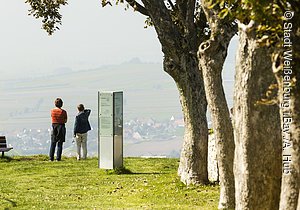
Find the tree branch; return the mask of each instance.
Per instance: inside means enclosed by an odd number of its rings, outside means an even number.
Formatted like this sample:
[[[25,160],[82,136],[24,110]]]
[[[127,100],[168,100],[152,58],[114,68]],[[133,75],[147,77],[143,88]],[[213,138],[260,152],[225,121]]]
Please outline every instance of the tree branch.
[[[186,38],[187,36],[187,39],[192,39],[193,35],[194,34],[195,34],[196,29],[195,22],[195,18],[196,0],[177,0],[176,3],[176,7],[178,12],[177,17],[178,15],[179,20],[182,25],[184,29],[183,33]]]
[[[196,4],[196,0],[187,0],[187,8],[185,18],[185,23],[187,30],[188,35],[187,33],[189,39],[192,39],[192,37],[197,38],[192,35],[195,34],[196,30],[197,30],[195,24],[195,14]],[[197,40],[192,40],[195,42],[197,42]]]
[[[173,59],[177,57],[179,62],[179,58],[178,55],[180,55],[183,49],[182,44],[184,44],[177,40],[182,40],[182,37],[180,31],[178,27],[172,20],[172,18],[170,12],[163,1],[159,0],[142,0],[142,1],[150,16],[155,28],[158,35],[158,37],[162,45],[162,49],[165,55],[170,55]],[[176,49],[175,51],[172,49]]]
[[[201,0],[201,6],[206,16],[206,18],[209,22],[209,26],[211,31],[211,39],[215,39],[217,37],[222,38],[226,33],[226,36],[232,37],[237,31],[237,26],[234,22],[234,18],[228,15],[224,17],[226,18],[221,18],[219,15],[222,9],[218,6],[213,7],[215,8],[210,8],[211,4],[206,0]]]
[[[60,28],[56,25],[61,25],[62,21],[62,16],[59,12],[61,5],[67,5],[67,0],[53,1],[41,1],[32,0],[28,0],[24,1],[30,5],[31,9],[27,10],[29,11],[29,15],[31,15],[37,19],[42,18],[42,28],[50,35],[52,35],[55,31],[59,29]]]
[[[247,33],[248,32],[254,28],[255,22],[256,21],[252,20],[246,25],[239,21],[237,21],[238,25],[239,28]]]
[[[127,3],[136,11],[137,11],[142,14],[146,16],[149,16],[149,14],[146,8],[145,7],[134,0],[126,0]]]
[[[170,5],[173,11],[174,9],[175,11],[175,7],[171,0],[168,0],[168,2]]]
[[[190,26],[194,23],[195,13],[196,0],[177,0],[176,6],[177,5],[178,5],[177,9],[178,8],[180,12],[182,17],[184,18],[183,21],[186,26],[186,27],[190,28]]]
[[[189,28],[190,28],[194,27],[193,22],[194,24],[195,12],[196,0],[187,0],[187,5],[186,18],[186,22]]]

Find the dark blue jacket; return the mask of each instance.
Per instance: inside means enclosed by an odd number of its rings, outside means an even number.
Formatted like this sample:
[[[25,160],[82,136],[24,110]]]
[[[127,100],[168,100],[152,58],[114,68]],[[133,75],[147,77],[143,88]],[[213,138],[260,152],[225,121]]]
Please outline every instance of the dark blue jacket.
[[[89,116],[91,112],[91,110],[87,109],[83,111],[78,113],[75,119],[74,130],[74,134],[75,136],[77,132],[78,133],[82,134],[87,132],[92,129],[91,128],[90,124],[88,120]]]

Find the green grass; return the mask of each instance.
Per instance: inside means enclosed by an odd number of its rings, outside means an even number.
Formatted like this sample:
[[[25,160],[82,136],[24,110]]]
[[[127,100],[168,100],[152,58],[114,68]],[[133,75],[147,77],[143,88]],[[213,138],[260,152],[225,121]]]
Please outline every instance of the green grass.
[[[213,209],[217,209],[219,190],[219,186],[197,186],[187,187],[180,182],[177,175],[178,159],[157,159],[125,158],[124,162],[125,168],[115,172],[103,170],[98,168],[98,162],[96,158],[88,159],[85,161],[76,161],[75,158],[65,158],[60,162],[49,162],[47,156],[37,156],[10,157],[0,158],[0,209],[108,209],[201,209],[206,210]]]

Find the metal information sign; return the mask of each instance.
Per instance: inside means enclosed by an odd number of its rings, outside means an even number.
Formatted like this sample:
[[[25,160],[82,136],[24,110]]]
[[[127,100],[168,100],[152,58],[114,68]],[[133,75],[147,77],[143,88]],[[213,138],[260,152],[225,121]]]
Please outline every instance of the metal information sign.
[[[101,137],[102,136],[112,136],[113,134],[113,93],[100,93],[99,98],[99,109],[100,129],[99,129]]]
[[[108,169],[112,169],[123,166],[123,92],[105,91],[107,92],[98,92],[98,150],[99,164],[99,168]]]

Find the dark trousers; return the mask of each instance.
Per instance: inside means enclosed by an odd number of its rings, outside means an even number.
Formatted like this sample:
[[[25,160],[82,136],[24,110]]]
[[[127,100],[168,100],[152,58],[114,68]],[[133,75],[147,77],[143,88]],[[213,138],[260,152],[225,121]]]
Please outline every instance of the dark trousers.
[[[59,142],[51,141],[50,150],[49,157],[52,162],[54,160],[54,156],[56,145],[57,143],[57,153],[56,160],[59,161],[61,160],[62,151],[63,147],[63,142]]]

